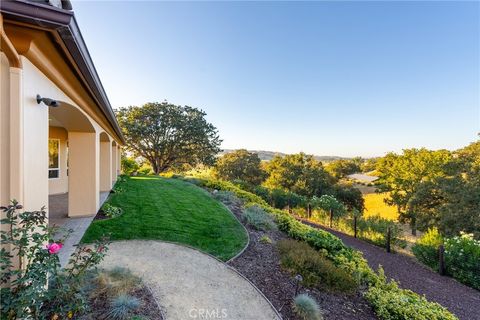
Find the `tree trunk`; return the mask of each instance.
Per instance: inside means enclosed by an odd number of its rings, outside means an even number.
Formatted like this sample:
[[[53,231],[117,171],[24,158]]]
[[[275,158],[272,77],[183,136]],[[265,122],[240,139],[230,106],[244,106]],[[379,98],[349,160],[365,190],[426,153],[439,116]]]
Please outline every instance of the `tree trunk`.
[[[155,175],[158,175],[160,172],[159,167],[157,163],[157,161],[150,161],[152,166],[153,172],[154,170]]]
[[[415,236],[417,235],[416,228],[416,218],[412,217],[411,219],[411,223],[412,235]]]

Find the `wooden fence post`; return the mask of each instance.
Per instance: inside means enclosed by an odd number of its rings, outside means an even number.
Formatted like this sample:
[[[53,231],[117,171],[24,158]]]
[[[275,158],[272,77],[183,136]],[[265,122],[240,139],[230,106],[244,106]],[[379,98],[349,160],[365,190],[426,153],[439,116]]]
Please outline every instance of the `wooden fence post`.
[[[333,211],[334,210],[330,209],[330,228],[333,228]]]
[[[444,256],[445,250],[444,245],[440,245],[438,249],[439,263],[439,274],[443,276],[446,272],[445,264],[445,254]]]
[[[391,251],[391,229],[389,226],[387,229],[386,246],[386,250],[389,254]]]
[[[311,217],[311,205],[312,204],[308,203],[307,208],[307,216],[309,220]]]
[[[354,215],[354,238],[357,238],[357,217],[358,216]]]

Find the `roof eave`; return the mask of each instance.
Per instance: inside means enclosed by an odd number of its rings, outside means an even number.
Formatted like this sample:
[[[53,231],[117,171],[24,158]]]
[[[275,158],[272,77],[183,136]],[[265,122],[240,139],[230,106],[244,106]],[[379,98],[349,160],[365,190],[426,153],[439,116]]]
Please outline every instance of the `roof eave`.
[[[121,140],[121,144],[126,144],[123,135],[104,89],[82,36],[73,12],[42,4],[23,1],[0,1],[0,8],[4,17],[30,24],[54,30],[58,35],[73,58],[94,96],[100,108],[111,125],[117,135]]]

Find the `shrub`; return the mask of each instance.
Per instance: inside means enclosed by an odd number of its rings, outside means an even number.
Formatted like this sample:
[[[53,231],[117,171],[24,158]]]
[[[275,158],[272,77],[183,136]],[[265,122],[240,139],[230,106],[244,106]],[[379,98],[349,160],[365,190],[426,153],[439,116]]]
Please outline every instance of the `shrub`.
[[[237,197],[245,201],[267,206],[267,203],[263,199],[256,195],[249,192],[245,191],[240,188],[229,182],[211,179],[207,179],[195,178],[194,183],[199,186],[208,188],[209,189],[214,189],[226,191],[230,191],[236,194]],[[187,178],[187,181],[192,181],[191,178]]]
[[[90,294],[95,297],[99,297],[103,295],[110,296],[116,296],[129,293],[140,287],[142,283],[140,278],[132,274],[130,270],[126,268],[117,267],[110,270],[100,270],[97,274],[94,280],[95,287]]]
[[[448,239],[445,242],[445,257],[447,273],[457,279],[461,282],[479,290],[480,290],[480,241],[474,239],[472,234],[466,234],[464,233],[459,236]]]
[[[213,197],[217,200],[227,205],[234,206],[238,206],[242,205],[242,201],[233,193],[229,191],[214,191],[213,193]]]
[[[447,311],[447,309],[436,303],[427,301],[424,297],[417,294],[409,290],[400,289],[394,281],[388,282],[387,283],[382,269],[380,269],[378,279],[375,285],[370,287],[365,296],[365,297],[372,305],[377,315],[383,319],[401,319],[407,320],[411,319],[426,320],[453,320],[457,318]]]
[[[352,292],[357,288],[357,284],[354,278],[344,270],[339,268],[318,251],[314,249],[304,242],[300,242],[293,240],[282,240],[277,243],[281,259],[281,265],[292,274],[300,274],[303,278],[302,283],[307,286],[320,286],[333,291]]]
[[[300,294],[295,297],[294,302],[294,311],[301,319],[306,320],[322,320],[323,318],[321,310],[317,302],[307,294]]]
[[[402,247],[402,248],[406,247],[406,242],[403,236],[403,231],[400,226],[400,225],[393,221],[382,217],[377,215],[365,218],[361,218],[357,219],[357,230],[359,234],[359,237],[367,240],[375,244],[383,247],[386,243],[386,237],[389,227],[391,232],[391,244],[394,246]],[[353,227],[352,230],[353,233]]]
[[[107,315],[107,319],[120,320],[126,320],[130,318],[135,310],[139,308],[140,302],[138,298],[125,294],[123,294],[111,300],[110,306],[110,310]]]
[[[266,212],[259,206],[254,205],[246,208],[243,213],[243,216],[248,224],[252,226],[256,229],[265,231],[275,229],[276,225],[274,221],[272,216]]]
[[[147,163],[145,163],[137,170],[139,174],[148,175],[153,174],[153,170],[151,166]]]
[[[304,205],[306,201],[306,198],[292,192],[288,192],[280,189],[272,189],[269,196],[272,206],[279,209],[282,209],[288,206],[292,208],[297,206]]]
[[[421,238],[416,241],[412,248],[412,252],[419,261],[432,268],[438,270],[439,264],[438,247],[443,243],[443,239],[439,233],[437,228],[432,228],[427,231]]]
[[[123,210],[121,208],[113,206],[108,203],[105,203],[102,207],[102,209],[106,217],[113,218],[120,216],[123,212]]]
[[[272,240],[266,235],[264,235],[258,240],[262,243],[267,244],[271,244],[272,242]]]
[[[82,284],[87,273],[98,265],[105,255],[107,249],[105,240],[96,243],[93,248],[80,245],[72,256],[67,267],[61,269],[57,253],[62,249],[62,244],[68,235],[59,240],[54,240],[53,235],[59,233],[60,228],[52,228],[48,226],[47,217],[44,208],[39,211],[17,213],[23,207],[13,200],[12,205],[1,207],[3,218],[1,222],[3,228],[0,232],[1,245],[0,256],[1,281],[0,298],[1,302],[0,313],[7,319],[48,319],[55,318],[64,319],[87,310],[87,301],[85,295],[81,294]]]
[[[135,172],[139,169],[139,166],[135,159],[123,156],[122,155],[121,164],[122,172],[127,175],[129,175]]]

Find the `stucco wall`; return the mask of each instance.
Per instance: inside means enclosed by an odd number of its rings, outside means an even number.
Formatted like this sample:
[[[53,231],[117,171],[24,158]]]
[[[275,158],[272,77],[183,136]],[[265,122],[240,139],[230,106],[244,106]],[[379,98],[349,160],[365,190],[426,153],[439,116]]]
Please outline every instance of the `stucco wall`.
[[[24,184],[24,206],[26,210],[37,210],[44,206],[48,206],[48,143],[48,109],[46,106],[37,104],[35,99],[37,92],[44,96],[53,96],[60,91],[28,60],[22,57],[24,76],[24,93],[23,97],[24,109],[24,175],[25,179]]]
[[[59,127],[49,127],[49,139],[58,139],[60,143],[59,148],[59,166],[60,170],[58,178],[49,179],[49,194],[57,194],[64,193],[68,192],[68,186],[67,163],[67,139],[68,135],[67,131],[63,128]]]

